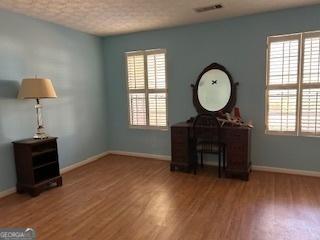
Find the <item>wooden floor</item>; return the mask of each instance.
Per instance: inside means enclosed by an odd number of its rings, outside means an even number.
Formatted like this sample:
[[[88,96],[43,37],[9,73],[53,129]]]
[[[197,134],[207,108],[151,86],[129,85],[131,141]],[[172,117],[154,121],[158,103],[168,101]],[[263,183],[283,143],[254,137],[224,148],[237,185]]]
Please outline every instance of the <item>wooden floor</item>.
[[[316,178],[259,172],[253,172],[249,182],[238,180],[217,178],[216,169],[210,168],[199,171],[198,176],[177,172],[169,172],[169,162],[148,159],[111,155],[100,160],[77,169],[64,175],[64,187],[49,190],[34,199],[26,195],[15,194],[0,200],[0,227],[32,227],[36,229],[38,238],[46,240],[71,239],[83,240],[88,239],[131,239],[148,240],[155,239],[172,240],[176,239],[187,240],[207,239],[214,240],[242,239],[247,240],[320,240],[320,179]]]

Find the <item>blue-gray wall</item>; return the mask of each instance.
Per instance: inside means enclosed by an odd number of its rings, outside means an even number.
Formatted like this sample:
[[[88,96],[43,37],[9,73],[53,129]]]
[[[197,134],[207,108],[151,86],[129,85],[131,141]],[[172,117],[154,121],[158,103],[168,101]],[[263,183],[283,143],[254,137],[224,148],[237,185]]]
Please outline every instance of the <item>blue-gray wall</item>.
[[[0,10],[0,191],[13,187],[16,181],[13,153],[11,141],[32,136],[35,129],[35,115],[32,100],[17,100],[16,95],[21,78],[37,75],[52,79],[59,97],[58,99],[43,101],[44,107],[45,126],[50,134],[59,138],[60,165],[64,167],[109,149],[142,152],[156,154],[170,154],[170,131],[139,130],[129,129],[127,121],[127,100],[125,82],[124,52],[142,49],[167,48],[169,91],[169,124],[185,120],[195,114],[192,102],[190,83],[194,83],[197,76],[203,68],[213,62],[220,62],[232,73],[234,80],[240,82],[238,96],[238,104],[245,119],[252,119],[255,125],[253,137],[252,159],[255,165],[260,165],[320,171],[320,138],[270,136],[264,135],[264,97],[266,36],[271,35],[316,30],[320,30],[320,6],[316,6],[236,18],[222,21],[112,37],[107,37],[103,39],[45,22]]]
[[[59,98],[52,100],[43,100],[45,124],[47,131],[50,135],[59,137],[58,142],[61,168],[73,163],[107,150],[107,120],[105,104],[106,99],[103,66],[102,40],[99,38],[35,19],[3,11],[0,11],[0,191],[13,187],[16,182],[14,159],[11,141],[33,136],[36,125],[34,101],[30,100],[16,100],[17,90],[22,78],[36,75],[52,79]]]
[[[145,32],[105,38],[104,43],[106,77],[108,94],[107,101],[108,116],[110,133],[110,149],[141,152],[156,154],[170,154],[170,131],[133,130],[128,128],[127,105],[125,78],[124,52],[143,49],[167,48],[169,95],[169,119],[170,125],[187,119],[195,114],[192,99],[190,84],[195,82],[197,76],[203,68],[213,62],[217,62],[225,66],[231,73],[235,81],[240,82],[238,94],[238,105],[244,118],[253,120],[255,126],[252,139],[252,160],[255,165],[258,165],[320,171],[320,138],[269,136],[264,134],[264,99],[265,77],[265,59],[266,39],[268,35],[273,35],[315,30],[320,30],[320,6],[310,7],[242,17],[215,22],[155,31]]]

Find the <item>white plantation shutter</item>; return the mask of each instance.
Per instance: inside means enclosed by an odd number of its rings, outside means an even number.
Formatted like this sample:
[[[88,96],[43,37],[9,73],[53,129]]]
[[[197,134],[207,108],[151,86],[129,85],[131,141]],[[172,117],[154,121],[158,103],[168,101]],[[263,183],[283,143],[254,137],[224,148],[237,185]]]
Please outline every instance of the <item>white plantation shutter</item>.
[[[166,82],[165,59],[165,55],[164,53],[160,53],[158,54],[151,54],[147,56],[148,70],[148,88],[151,89],[166,89]]]
[[[302,134],[307,135],[320,135],[320,77],[319,79],[320,71],[319,67],[320,65],[320,35],[319,31],[314,33],[307,33],[303,35],[303,41],[304,43],[303,48],[304,50],[302,67],[303,71],[302,77],[301,90],[302,97],[301,98],[301,123],[300,130]]]
[[[302,92],[301,116],[301,132],[306,134],[314,135],[318,135],[320,132],[320,88],[316,88],[312,89],[303,89]]]
[[[130,120],[130,124],[133,125],[139,126],[143,126],[147,124],[146,115],[146,107],[145,94],[143,93],[129,93],[129,98]]]
[[[298,81],[298,69],[299,47],[299,39],[293,39],[291,40],[286,40],[271,42],[269,46],[269,85],[273,85],[280,84],[282,85],[287,84],[296,84]]]
[[[149,122],[150,126],[160,126],[165,127],[167,124],[167,103],[166,98],[167,100],[166,91],[166,66],[165,53],[148,53],[147,57],[148,79],[148,88],[150,93],[148,94],[149,108]]]
[[[167,105],[166,101],[167,97],[166,98],[166,93],[150,93],[149,96],[149,120],[150,126],[166,126],[167,124],[167,116],[166,111],[167,113],[166,105]]]
[[[146,109],[145,83],[145,71],[144,56],[142,52],[138,52],[134,54],[127,54],[127,71],[129,98],[129,119],[130,125],[140,126],[144,126],[147,124]]]
[[[303,83],[320,83],[319,74],[319,46],[320,38],[319,36],[317,37],[305,37],[304,40],[304,49],[303,60],[304,58],[303,65]]]
[[[266,131],[285,134],[296,134],[297,124],[297,110],[298,90],[299,86],[298,82],[299,66],[299,51],[300,35],[290,35],[292,36],[280,37],[272,37],[268,38],[268,59],[266,97],[266,110],[267,114],[266,119]]]
[[[166,67],[166,51],[162,48],[157,50],[151,50],[132,52],[126,53],[127,61],[127,79],[129,106],[129,122],[130,126],[139,126],[155,128],[167,128],[167,90]]]
[[[129,90],[138,89],[144,89],[145,87],[145,77],[144,60],[144,56],[142,55],[132,55],[134,56],[129,56],[127,57],[128,75],[128,86]]]
[[[266,132],[297,135],[320,136],[320,31],[272,37],[268,38],[267,78],[266,93]]]
[[[297,94],[297,90],[293,89],[275,89],[273,90],[269,90],[268,93],[269,110],[268,119],[268,131],[289,132],[296,132],[296,112]]]

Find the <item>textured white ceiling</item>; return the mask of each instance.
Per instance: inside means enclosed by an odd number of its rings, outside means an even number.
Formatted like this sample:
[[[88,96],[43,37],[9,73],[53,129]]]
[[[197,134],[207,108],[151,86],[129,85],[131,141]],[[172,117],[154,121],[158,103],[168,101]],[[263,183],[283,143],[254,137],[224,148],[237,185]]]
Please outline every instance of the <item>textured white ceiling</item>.
[[[85,32],[97,35],[113,35],[176,26],[231,17],[294,7],[316,4],[320,3],[320,0],[111,0],[0,0],[0,8],[45,20],[59,24]],[[193,8],[206,6],[221,3],[224,8],[204,13],[198,13],[194,12]]]

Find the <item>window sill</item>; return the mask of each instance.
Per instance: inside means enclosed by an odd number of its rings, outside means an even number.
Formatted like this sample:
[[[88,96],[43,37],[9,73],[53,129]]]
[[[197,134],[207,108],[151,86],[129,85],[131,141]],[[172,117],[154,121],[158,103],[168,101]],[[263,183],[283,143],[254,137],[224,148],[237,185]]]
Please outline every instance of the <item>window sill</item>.
[[[266,129],[265,134],[265,135],[278,136],[297,136],[296,132],[288,132],[272,131],[267,131]]]
[[[316,135],[312,134],[304,133],[297,134],[296,132],[277,132],[269,131],[265,131],[265,135],[276,136],[281,136],[279,137],[283,136],[285,137],[287,136],[300,137],[315,138],[319,138],[320,136],[320,134]]]
[[[164,127],[160,127],[144,126],[134,126],[130,125],[129,128],[129,129],[142,130],[148,130],[163,131],[167,131],[169,130],[168,126]]]

